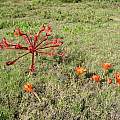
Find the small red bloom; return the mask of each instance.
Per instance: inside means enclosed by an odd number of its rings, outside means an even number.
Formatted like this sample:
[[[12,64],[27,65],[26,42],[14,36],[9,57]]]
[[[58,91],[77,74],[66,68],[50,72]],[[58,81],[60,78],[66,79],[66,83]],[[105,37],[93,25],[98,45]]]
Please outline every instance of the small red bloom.
[[[100,76],[98,75],[93,75],[91,79],[97,82],[100,82]]]
[[[114,74],[114,75],[116,82],[116,83],[120,84],[120,73],[118,72]]]
[[[33,91],[33,87],[31,83],[26,83],[23,87],[24,91],[27,92],[32,92]]]
[[[110,78],[108,78],[107,81],[108,84],[111,84],[112,83],[112,79]]]
[[[75,68],[75,71],[77,75],[81,75],[87,71],[85,68],[79,66]]]
[[[19,35],[15,30],[14,35],[16,37],[20,36]]]
[[[104,63],[103,65],[102,63],[102,67],[104,70],[108,70],[113,66],[109,63]]]
[[[19,28],[14,31],[14,36],[19,37],[17,36],[22,36],[23,33]]]

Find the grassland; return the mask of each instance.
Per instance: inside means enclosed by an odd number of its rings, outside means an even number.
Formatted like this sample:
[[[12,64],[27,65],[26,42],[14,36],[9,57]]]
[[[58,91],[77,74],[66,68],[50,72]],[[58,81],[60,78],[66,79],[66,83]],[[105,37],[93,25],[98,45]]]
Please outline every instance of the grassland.
[[[28,76],[26,72],[31,60],[30,56],[28,56],[23,59],[19,61],[14,65],[8,67],[4,64],[7,60],[12,59],[21,54],[21,52],[9,51],[0,51],[0,120],[120,120],[120,87],[114,84],[108,85],[104,83],[100,86],[93,82],[83,76],[83,78],[78,78],[74,72],[74,68],[78,65],[84,66],[91,72],[96,72],[100,74],[103,72],[99,66],[104,62],[109,62],[113,64],[115,71],[120,71],[120,2],[116,2],[104,1],[100,2],[96,1],[87,2],[89,1],[83,1],[79,3],[64,3],[55,1],[55,2],[44,1],[40,2],[36,0],[19,0],[0,0],[0,40],[4,36],[8,39],[14,39],[15,42],[20,41],[13,37],[14,28],[18,27],[27,32],[32,32],[34,33],[38,31],[40,25],[50,23],[53,28],[53,32],[56,34],[61,34],[64,38],[64,43],[63,47],[65,52],[65,63],[54,63],[47,61],[43,61],[43,59],[40,55],[37,59],[37,74],[33,76]],[[22,87],[25,82],[31,82],[34,86],[35,90],[38,94],[42,101],[40,104],[38,101],[33,95],[25,93],[22,89]],[[42,66],[44,63],[44,67]]]

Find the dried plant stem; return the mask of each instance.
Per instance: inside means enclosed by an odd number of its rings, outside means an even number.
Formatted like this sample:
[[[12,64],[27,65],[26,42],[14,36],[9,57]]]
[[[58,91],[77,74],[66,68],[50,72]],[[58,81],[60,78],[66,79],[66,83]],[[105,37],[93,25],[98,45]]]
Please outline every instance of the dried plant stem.
[[[33,91],[32,94],[37,98],[40,103],[41,103],[41,101],[37,93]]]

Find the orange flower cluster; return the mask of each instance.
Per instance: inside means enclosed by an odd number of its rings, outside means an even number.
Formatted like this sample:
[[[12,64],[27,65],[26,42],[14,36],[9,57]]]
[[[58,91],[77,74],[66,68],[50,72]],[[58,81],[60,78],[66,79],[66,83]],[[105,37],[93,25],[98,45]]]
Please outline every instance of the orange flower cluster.
[[[33,87],[31,83],[26,83],[23,87],[24,91],[28,93],[32,93],[39,101],[40,103],[41,101],[39,97],[36,92],[33,91]],[[77,75],[82,75],[87,72],[87,69],[79,66],[75,68],[75,71]],[[92,77],[90,79],[98,83],[101,82],[102,78],[103,77],[98,74],[96,74],[92,75]],[[109,63],[104,63],[102,66],[102,68],[106,71],[111,69],[112,67],[113,66]],[[114,76],[116,83],[120,85],[120,73],[118,72],[117,71],[114,75]],[[109,70],[107,75],[105,74],[107,76],[105,78],[107,79],[105,79],[109,85],[110,84],[112,83],[112,79],[110,78],[109,77]]]
[[[112,64],[108,63],[104,63],[103,62],[102,67],[105,73],[104,75],[106,78],[107,83],[110,84],[112,83],[112,79],[110,78],[109,77],[109,71],[112,67]],[[97,75],[94,75],[90,78],[93,80],[97,82],[98,82],[102,81],[99,79],[101,79],[100,75],[96,74]]]
[[[112,69],[112,64],[110,63],[103,63],[102,66],[101,66],[105,74],[103,74],[103,76],[98,75],[100,74],[96,74],[92,75],[90,79],[98,83],[99,82],[104,81],[104,80],[109,84],[110,84],[114,81],[110,78],[110,73],[113,73],[110,71],[114,71]],[[87,72],[87,69],[79,66],[78,65],[75,69],[75,73],[78,75],[82,75]],[[114,74],[115,82],[120,85],[120,73],[118,72],[117,72]]]

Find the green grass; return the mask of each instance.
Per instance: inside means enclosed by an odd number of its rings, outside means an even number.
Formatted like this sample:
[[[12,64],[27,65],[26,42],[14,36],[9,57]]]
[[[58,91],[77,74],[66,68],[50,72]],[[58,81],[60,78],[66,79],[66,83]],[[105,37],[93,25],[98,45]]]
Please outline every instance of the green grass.
[[[46,24],[50,22],[53,28],[53,32],[56,34],[61,34],[64,38],[64,43],[63,47],[66,52],[65,58],[65,62],[60,64],[56,63],[52,63],[48,61],[41,61],[44,59],[40,57],[37,58],[37,72],[36,76],[29,76],[25,73],[30,63],[30,55],[21,60],[14,65],[8,67],[3,64],[9,59],[19,55],[22,52],[8,51],[0,51],[0,120],[26,120],[93,120],[120,120],[120,88],[114,84],[108,85],[104,83],[100,86],[85,78],[77,78],[74,72],[74,68],[78,65],[85,66],[91,72],[97,72],[101,75],[101,69],[99,65],[104,62],[108,62],[112,63],[116,71],[120,71],[120,56],[119,52],[120,46],[120,1],[116,2],[108,1],[84,1],[77,3],[62,3],[61,1],[57,1],[51,2],[47,0],[40,2],[40,0],[23,0],[19,1],[15,0],[6,0],[0,3],[0,40],[4,36],[8,39],[14,39],[15,43],[17,40],[13,35],[14,29],[19,26],[23,31],[27,32],[31,32],[35,33],[39,30],[39,26],[44,23]],[[23,84],[27,81],[33,83],[35,89],[38,94],[43,100],[41,103],[32,95],[23,92],[22,88]],[[42,62],[46,63],[45,64],[45,68],[42,67]]]

